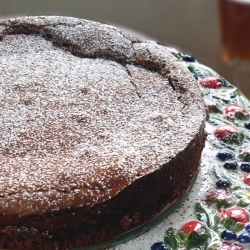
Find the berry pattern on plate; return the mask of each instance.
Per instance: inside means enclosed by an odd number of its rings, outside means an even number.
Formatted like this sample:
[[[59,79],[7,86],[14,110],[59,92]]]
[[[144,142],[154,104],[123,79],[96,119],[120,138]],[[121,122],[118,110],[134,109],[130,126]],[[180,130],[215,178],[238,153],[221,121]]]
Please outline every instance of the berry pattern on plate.
[[[197,220],[184,222],[183,226],[179,229],[175,229],[171,227],[167,229],[163,239],[164,245],[167,249],[176,250],[182,249],[189,250],[237,250],[250,249],[250,224],[249,220],[250,214],[250,129],[250,103],[246,97],[235,87],[210,68],[198,63],[193,57],[189,57],[173,50],[173,54],[180,60],[187,64],[187,66],[197,80],[202,92],[209,114],[209,118],[206,129],[208,133],[207,142],[213,149],[210,153],[211,155],[211,168],[217,180],[214,184],[214,188],[207,190],[206,195],[203,200],[195,204],[194,210]]]

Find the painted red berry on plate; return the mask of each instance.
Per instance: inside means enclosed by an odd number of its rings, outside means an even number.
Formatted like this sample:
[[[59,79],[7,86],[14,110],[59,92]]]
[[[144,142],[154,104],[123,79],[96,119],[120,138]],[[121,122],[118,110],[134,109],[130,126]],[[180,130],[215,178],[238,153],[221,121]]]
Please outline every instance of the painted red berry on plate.
[[[243,107],[237,104],[231,104],[227,106],[226,106],[223,112],[223,113],[226,118],[233,119],[237,118],[240,119],[249,117],[249,111],[247,110]]]
[[[199,84],[203,87],[206,88],[217,89],[221,87],[221,85],[222,85],[219,77],[211,76],[207,77],[206,77],[199,80]]]
[[[232,218],[236,221],[241,223],[245,223],[249,222],[249,214],[247,210],[243,208],[239,207],[234,207],[226,209],[222,212],[223,216],[224,216]]]
[[[250,186],[250,173],[248,173],[243,176],[243,181],[246,185]]]
[[[244,250],[244,248],[240,245],[233,243],[223,242],[221,243],[216,243],[209,247],[208,249],[211,250]]]
[[[190,221],[182,226],[178,232],[177,236],[182,244],[186,246],[189,250],[189,248],[193,248],[199,246],[203,246],[207,245],[208,242],[211,237],[210,233],[208,229],[205,224],[204,224],[199,221]]]
[[[229,125],[223,125],[216,127],[216,128],[214,132],[215,137],[221,140],[228,140],[234,136],[232,135],[236,135],[237,131],[237,128],[235,126]]]
[[[203,226],[203,224],[201,222],[197,221],[191,221],[187,223],[181,227],[180,231],[186,234],[193,232],[195,232],[199,233]]]
[[[216,183],[217,187],[220,188],[220,189],[209,190],[206,195],[206,202],[209,203],[215,203],[217,208],[228,207],[232,206],[234,203],[231,193],[224,189],[221,188],[226,188],[230,186],[230,182],[227,180],[223,180],[221,184]],[[218,186],[219,184],[219,187]]]
[[[220,219],[223,221],[224,225],[227,229],[236,231],[237,232],[241,230],[245,227],[245,224],[249,222],[249,214],[247,210],[243,208],[239,207],[232,207],[222,211],[220,215]]]
[[[222,247],[218,249],[223,250],[243,250],[245,249],[241,246],[237,244],[233,243],[230,244],[230,243],[223,242],[221,246]]]

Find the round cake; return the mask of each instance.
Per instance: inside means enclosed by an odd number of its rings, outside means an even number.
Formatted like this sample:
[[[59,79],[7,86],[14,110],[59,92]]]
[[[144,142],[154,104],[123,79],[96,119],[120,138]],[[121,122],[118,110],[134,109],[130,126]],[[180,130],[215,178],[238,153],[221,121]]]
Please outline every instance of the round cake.
[[[174,56],[168,48],[151,41],[144,41],[134,38],[111,26],[91,21],[74,18],[49,16],[50,17],[25,17],[0,21],[0,172],[0,248],[13,249],[63,249],[93,245],[110,240],[149,221],[166,206],[181,197],[197,173],[205,138],[204,128],[206,117],[205,106],[196,80],[183,63]]]

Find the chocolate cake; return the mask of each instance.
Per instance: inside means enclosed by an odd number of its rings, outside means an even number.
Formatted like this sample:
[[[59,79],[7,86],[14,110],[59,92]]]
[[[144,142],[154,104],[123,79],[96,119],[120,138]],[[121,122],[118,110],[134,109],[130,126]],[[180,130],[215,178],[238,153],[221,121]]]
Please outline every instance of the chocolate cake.
[[[204,144],[206,112],[200,90],[195,79],[184,64],[171,54],[168,48],[151,41],[144,41],[134,38],[111,26],[91,21],[74,18],[48,16],[50,17],[25,17],[0,21],[0,172],[0,248],[13,249],[63,249],[93,245],[109,240],[150,220],[168,204],[181,197],[196,174]]]

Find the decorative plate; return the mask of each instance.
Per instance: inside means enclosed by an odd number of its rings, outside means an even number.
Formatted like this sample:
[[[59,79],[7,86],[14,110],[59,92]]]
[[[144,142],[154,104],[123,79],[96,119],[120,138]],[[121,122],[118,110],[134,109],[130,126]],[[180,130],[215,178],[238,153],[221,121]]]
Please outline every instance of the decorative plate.
[[[173,54],[181,61],[185,63],[196,79],[202,91],[209,114],[209,119],[206,124],[206,130],[208,134],[206,143],[202,156],[200,170],[196,180],[192,183],[193,188],[188,190],[182,199],[171,206],[163,213],[149,223],[105,244],[85,249],[98,249],[108,247],[108,249],[123,250],[133,249],[139,250],[237,250],[250,249],[250,134],[250,101],[235,87],[213,70],[199,63],[191,56],[183,54],[173,48],[169,48]]]

